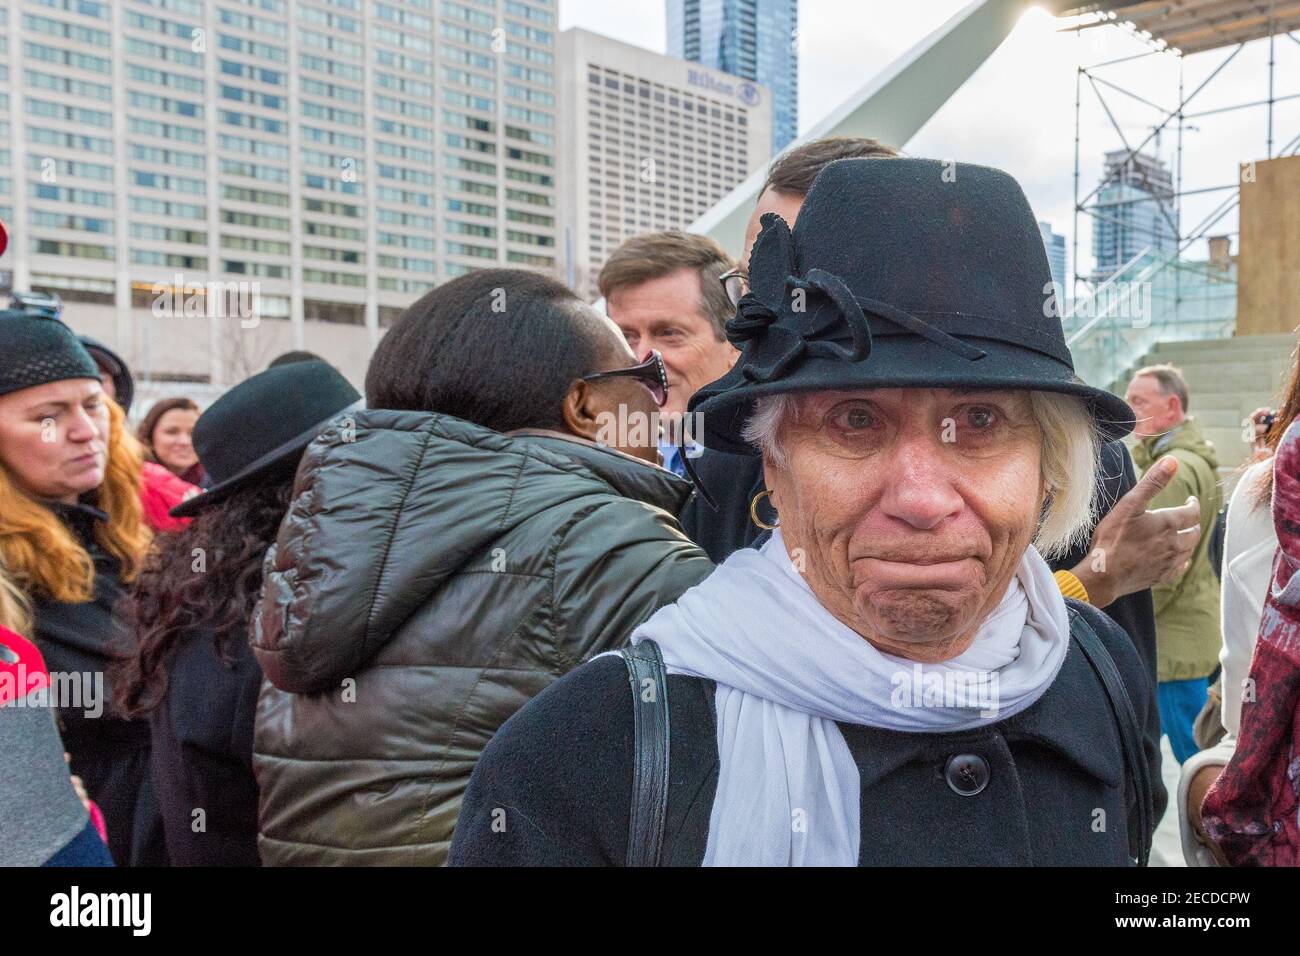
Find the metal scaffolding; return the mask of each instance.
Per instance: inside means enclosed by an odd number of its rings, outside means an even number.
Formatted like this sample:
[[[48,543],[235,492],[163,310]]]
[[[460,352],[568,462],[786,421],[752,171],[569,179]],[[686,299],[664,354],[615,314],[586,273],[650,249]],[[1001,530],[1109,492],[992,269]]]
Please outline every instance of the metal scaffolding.
[[[1132,228],[1116,208],[1133,203],[1157,203],[1161,217],[1173,230],[1175,256],[1180,257],[1191,244],[1208,236],[1210,230],[1239,205],[1240,174],[1233,183],[1188,188],[1184,180],[1183,141],[1191,120],[1262,106],[1266,107],[1266,159],[1300,152],[1300,132],[1275,150],[1274,109],[1278,102],[1300,98],[1300,92],[1277,95],[1275,84],[1275,44],[1280,40],[1300,43],[1294,31],[1300,29],[1300,0],[1115,0],[1105,3],[1087,3],[1063,12],[1082,18],[1066,31],[1125,28],[1149,46],[1146,52],[1079,67],[1076,74],[1072,297],[1079,300],[1082,283],[1086,294],[1094,293],[1108,275],[1097,271],[1087,276],[1079,275],[1079,216]],[[1121,171],[1172,124],[1176,137],[1172,192],[1154,188],[1140,163],[1134,167],[1147,186],[1146,195],[1103,203],[1094,199],[1109,182],[1106,178],[1081,198],[1081,163],[1083,92],[1085,83],[1096,98],[1121,143]],[[1262,99],[1196,111],[1188,109],[1250,42],[1268,38],[1267,95]],[[1177,100],[1172,110],[1149,97],[1112,81],[1101,73],[1120,64],[1158,55],[1179,56]],[[1115,96],[1124,96],[1153,111],[1156,120],[1143,140],[1132,145],[1112,108]],[[1228,49],[1226,56],[1190,93],[1185,91],[1186,55]],[[1184,197],[1222,193],[1226,195],[1198,224],[1185,230],[1182,215]]]

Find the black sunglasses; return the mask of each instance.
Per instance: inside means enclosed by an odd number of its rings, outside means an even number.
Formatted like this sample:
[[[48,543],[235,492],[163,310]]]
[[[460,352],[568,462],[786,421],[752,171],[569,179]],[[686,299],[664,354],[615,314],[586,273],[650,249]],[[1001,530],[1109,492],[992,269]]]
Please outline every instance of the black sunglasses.
[[[637,365],[625,368],[586,375],[580,378],[584,381],[592,381],[605,378],[620,377],[631,377],[637,379],[649,389],[657,405],[661,408],[667,401],[668,384],[665,367],[660,353],[653,349],[645,361]]]

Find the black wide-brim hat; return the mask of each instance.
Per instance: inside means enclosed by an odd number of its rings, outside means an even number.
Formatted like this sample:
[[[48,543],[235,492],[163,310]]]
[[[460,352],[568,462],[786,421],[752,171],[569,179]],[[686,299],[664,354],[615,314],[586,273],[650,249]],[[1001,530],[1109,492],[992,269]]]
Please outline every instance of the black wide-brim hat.
[[[1062,393],[1082,398],[1105,440],[1119,439],[1134,429],[1134,415],[1123,399],[1080,380],[1065,342],[1048,261],[1036,218],[1018,183],[1007,173],[990,167],[910,158],[864,158],[834,161],[819,173],[791,230],[780,216],[765,214],[749,260],[750,289],[727,327],[728,338],[742,353],[728,374],[696,391],[688,407],[702,417],[705,446],[734,454],[759,454],[741,435],[758,398],[785,393],[896,387],[1022,389]]]
[[[201,463],[214,483],[206,492],[190,498],[170,510],[172,517],[190,517],[227,499],[230,495],[271,470],[295,464],[309,444],[332,418],[358,405],[361,396],[336,369],[322,361],[309,361],[268,369],[229,389],[198,418],[191,439]]]

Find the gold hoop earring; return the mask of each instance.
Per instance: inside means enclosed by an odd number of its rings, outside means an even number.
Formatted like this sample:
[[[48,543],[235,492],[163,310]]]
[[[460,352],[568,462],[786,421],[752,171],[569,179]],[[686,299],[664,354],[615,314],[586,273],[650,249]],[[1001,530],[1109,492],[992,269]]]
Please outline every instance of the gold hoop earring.
[[[771,490],[765,489],[752,498],[750,512],[752,522],[758,527],[764,530],[776,530],[779,526],[779,517],[776,523],[768,524],[761,520],[758,515],[757,510],[759,501],[766,496],[770,498]]]

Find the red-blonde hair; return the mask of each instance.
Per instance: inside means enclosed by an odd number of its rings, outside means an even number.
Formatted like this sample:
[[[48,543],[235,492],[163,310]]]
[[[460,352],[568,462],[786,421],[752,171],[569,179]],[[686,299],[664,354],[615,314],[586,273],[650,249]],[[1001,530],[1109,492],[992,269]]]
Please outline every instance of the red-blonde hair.
[[[69,603],[82,603],[92,599],[95,573],[92,558],[55,512],[19,488],[11,473],[0,463],[0,549],[0,561],[19,586],[29,594]],[[153,536],[144,521],[140,497],[142,450],[137,440],[125,429],[125,412],[105,396],[110,422],[105,478],[99,488],[98,507],[109,515],[108,522],[95,524],[95,541],[120,562],[120,578],[128,584],[138,576]]]

